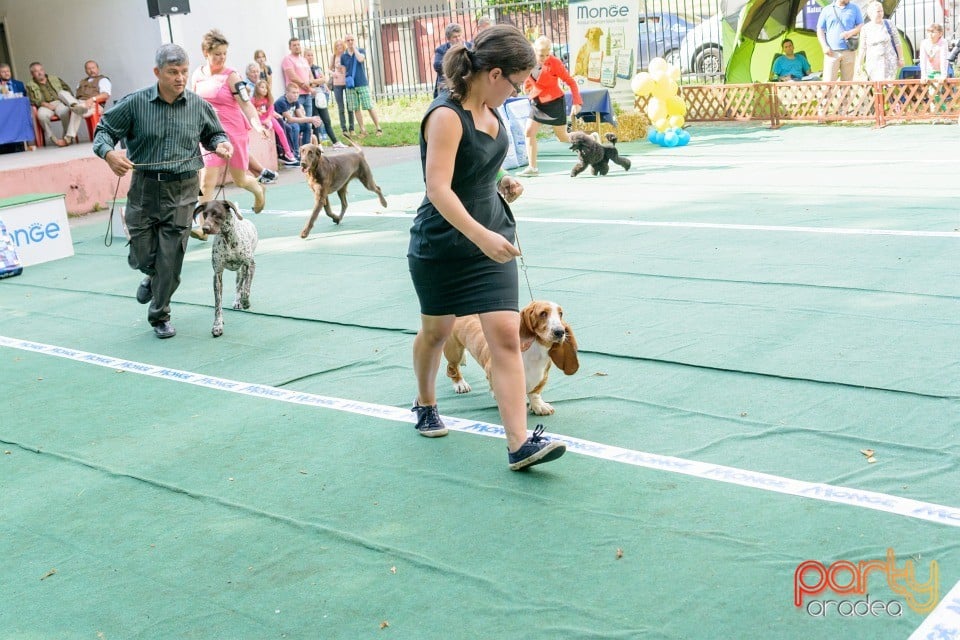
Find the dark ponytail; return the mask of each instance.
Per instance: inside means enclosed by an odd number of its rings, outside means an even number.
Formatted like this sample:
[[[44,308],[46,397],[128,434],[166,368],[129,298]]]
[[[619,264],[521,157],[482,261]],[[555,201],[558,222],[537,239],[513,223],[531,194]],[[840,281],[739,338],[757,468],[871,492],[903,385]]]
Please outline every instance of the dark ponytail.
[[[462,43],[450,48],[443,58],[443,71],[448,89],[455,100],[462,101],[468,93],[470,81],[475,73],[488,71],[495,68],[500,68],[504,74],[508,76],[517,72],[532,69],[536,62],[535,53],[521,31],[510,25],[494,25],[478,33],[471,50]]]

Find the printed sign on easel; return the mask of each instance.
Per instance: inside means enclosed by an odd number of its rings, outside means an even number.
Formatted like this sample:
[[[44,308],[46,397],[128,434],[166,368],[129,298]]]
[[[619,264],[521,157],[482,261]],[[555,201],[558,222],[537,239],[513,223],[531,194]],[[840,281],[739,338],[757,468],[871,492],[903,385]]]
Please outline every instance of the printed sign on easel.
[[[581,88],[601,88],[613,89],[621,85],[628,88],[635,71],[636,47],[638,40],[638,7],[633,1],[621,4],[594,0],[572,0],[569,4],[569,69]]]

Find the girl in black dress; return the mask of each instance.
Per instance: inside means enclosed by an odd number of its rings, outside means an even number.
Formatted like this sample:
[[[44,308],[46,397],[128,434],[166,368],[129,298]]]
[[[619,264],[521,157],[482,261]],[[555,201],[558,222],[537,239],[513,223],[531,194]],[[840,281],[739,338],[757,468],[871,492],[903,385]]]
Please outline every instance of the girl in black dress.
[[[411,230],[408,261],[421,309],[421,328],[414,342],[414,365],[419,392],[413,410],[417,415],[417,430],[422,436],[437,437],[448,434],[436,408],[436,380],[443,347],[456,317],[477,313],[491,354],[491,382],[505,430],[510,469],[517,470],[561,457],[566,445],[541,436],[542,426],[527,438],[527,414],[524,372],[520,348],[520,328],[514,218],[508,204],[522,193],[520,182],[509,176],[498,177],[508,148],[508,136],[496,110],[510,95],[515,95],[535,64],[534,53],[521,32],[510,25],[496,25],[479,33],[471,50],[460,44],[450,48],[444,58],[443,71],[449,92],[443,92],[429,107],[421,124],[420,148],[427,191]]]

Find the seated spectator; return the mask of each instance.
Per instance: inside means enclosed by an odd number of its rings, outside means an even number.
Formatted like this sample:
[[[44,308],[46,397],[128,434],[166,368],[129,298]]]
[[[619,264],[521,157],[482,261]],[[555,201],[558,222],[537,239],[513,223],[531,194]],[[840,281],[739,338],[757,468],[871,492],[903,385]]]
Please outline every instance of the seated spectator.
[[[274,107],[276,113],[282,116],[285,131],[291,150],[299,162],[300,137],[301,124],[306,124],[312,127],[321,125],[321,119],[315,116],[307,117],[304,108],[299,104],[300,88],[296,83],[291,82],[286,87],[285,95],[275,100]]]
[[[293,153],[285,130],[282,117],[275,111],[273,98],[266,80],[258,80],[252,102],[264,127],[273,130],[275,134],[275,140],[278,148],[277,152],[280,162],[286,166],[297,166],[298,162]]]
[[[26,93],[25,85],[12,77],[12,71],[10,65],[6,63],[0,63],[0,95],[8,97],[18,94],[25,97]]]
[[[260,80],[260,69],[258,63],[251,63],[247,65],[243,82],[248,92],[248,94],[251,99],[255,94],[256,85]]]
[[[87,108],[83,116],[88,117],[94,114],[97,104],[105,105],[111,94],[112,86],[110,79],[100,73],[98,62],[89,59],[84,66],[86,77],[79,82],[76,93],[76,98]]]
[[[793,41],[786,37],[782,42],[782,48],[783,54],[775,59],[772,72],[773,79],[779,81],[800,81],[812,71],[809,63],[804,54],[796,55]]]
[[[952,77],[951,68],[947,58],[949,46],[943,35],[944,30],[942,25],[938,23],[931,23],[927,29],[927,37],[921,42],[919,55],[920,77],[924,79],[942,78]]]
[[[65,147],[76,141],[77,132],[87,108],[74,97],[69,86],[59,78],[46,73],[41,63],[33,62],[30,66],[32,81],[26,84],[26,90],[32,105],[38,109],[38,118],[46,136],[50,138],[57,146]],[[55,115],[59,117],[64,133],[63,139],[54,136],[51,125],[51,118]]]
[[[254,61],[257,63],[260,70],[260,79],[266,80],[272,91],[272,68],[268,65],[265,51],[257,49],[254,53]]]

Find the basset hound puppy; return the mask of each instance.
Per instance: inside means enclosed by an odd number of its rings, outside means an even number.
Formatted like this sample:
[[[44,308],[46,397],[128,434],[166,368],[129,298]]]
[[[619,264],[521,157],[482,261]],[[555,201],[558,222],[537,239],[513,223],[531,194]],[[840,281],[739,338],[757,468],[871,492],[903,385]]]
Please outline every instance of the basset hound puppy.
[[[571,327],[563,320],[563,309],[555,303],[546,301],[533,301],[521,310],[520,339],[530,411],[537,415],[549,415],[554,413],[554,408],[543,400],[541,395],[546,384],[551,363],[556,365],[567,375],[573,375],[578,369],[577,343]],[[477,315],[457,317],[450,336],[444,344],[444,355],[448,363],[446,372],[453,382],[454,389],[458,394],[471,392],[471,387],[463,378],[460,369],[466,362],[465,350],[484,368],[489,383],[491,375],[490,352]]]

